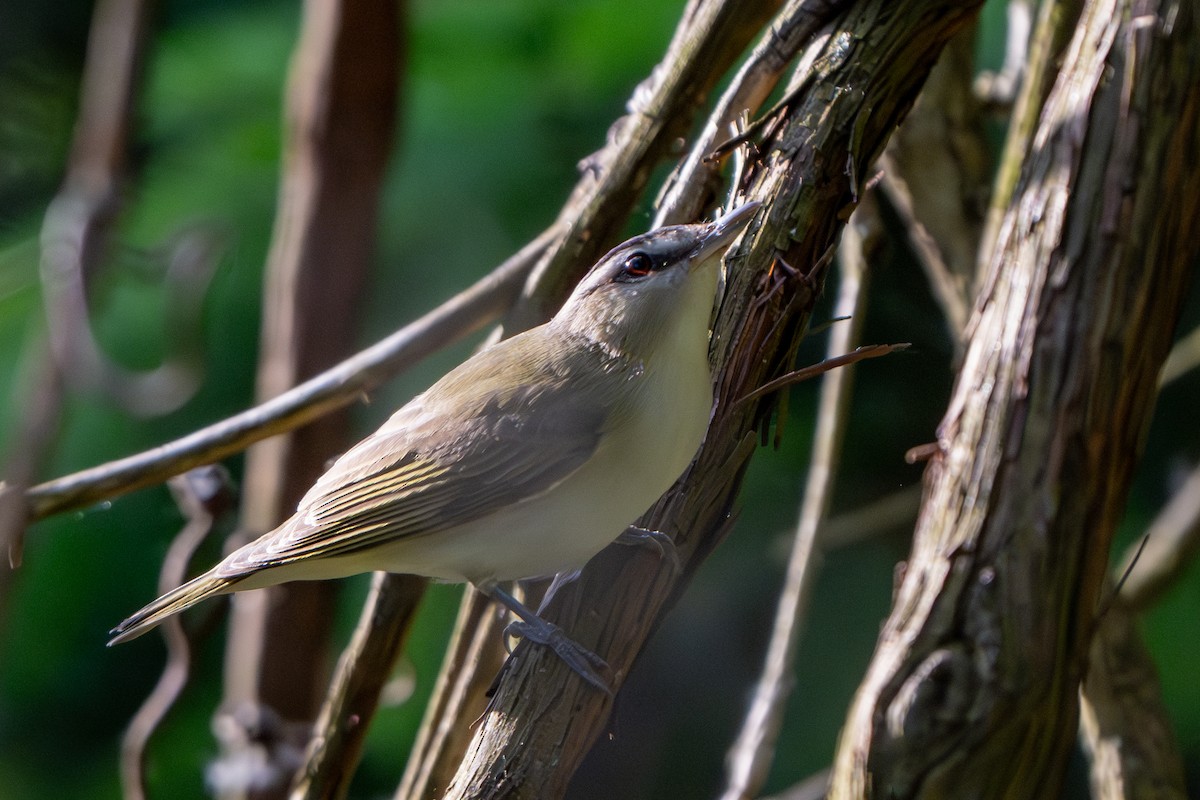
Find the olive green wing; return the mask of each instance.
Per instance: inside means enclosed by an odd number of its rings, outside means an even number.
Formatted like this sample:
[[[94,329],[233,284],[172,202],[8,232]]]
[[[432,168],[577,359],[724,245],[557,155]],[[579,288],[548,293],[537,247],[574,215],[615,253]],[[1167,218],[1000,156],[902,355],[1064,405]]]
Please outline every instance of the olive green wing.
[[[457,402],[447,402],[445,381],[401,410],[376,433],[343,455],[303,498],[295,515],[274,533],[245,548],[222,565],[225,574],[241,574],[306,558],[344,556],[405,537],[429,534],[481,518],[498,509],[541,494],[571,475],[593,454],[611,415],[621,376],[587,369],[584,374],[598,376],[591,387],[553,374],[513,392],[479,374],[464,400],[451,390]]]

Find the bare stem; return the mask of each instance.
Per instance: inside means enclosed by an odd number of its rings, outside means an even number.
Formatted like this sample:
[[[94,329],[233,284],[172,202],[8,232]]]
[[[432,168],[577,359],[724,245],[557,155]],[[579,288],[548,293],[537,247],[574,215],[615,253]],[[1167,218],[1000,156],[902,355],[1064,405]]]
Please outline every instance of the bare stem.
[[[820,569],[821,549],[818,536],[828,512],[845,431],[852,388],[852,372],[848,368],[827,372],[823,378],[815,423],[815,442],[809,462],[809,471],[785,581],[778,603],[771,637],[760,678],[740,732],[727,759],[728,773],[722,800],[749,800],[760,792],[767,779],[792,682],[794,660],[815,578]],[[862,204],[845,229],[839,250],[840,280],[833,316],[849,318],[848,322],[833,327],[826,349],[832,359],[853,347],[862,333],[870,251],[876,248],[880,224],[874,204]]]
[[[267,402],[156,448],[34,486],[26,494],[29,519],[33,520],[80,508],[154,484],[199,465],[216,462],[270,436],[292,430],[336,408],[348,405],[420,359],[486,326],[510,306],[529,270],[557,229],[551,228],[471,287],[380,342]]]

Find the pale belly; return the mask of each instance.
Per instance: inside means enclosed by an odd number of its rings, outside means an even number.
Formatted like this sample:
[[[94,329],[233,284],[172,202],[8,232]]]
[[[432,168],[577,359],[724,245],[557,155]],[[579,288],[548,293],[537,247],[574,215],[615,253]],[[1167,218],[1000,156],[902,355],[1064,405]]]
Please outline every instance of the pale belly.
[[[670,407],[654,407],[611,432],[593,457],[563,481],[542,494],[453,529],[399,541],[377,554],[379,568],[455,582],[503,581],[549,575],[581,567],[639,517],[674,483],[695,455],[706,431],[711,411],[711,387],[707,381],[680,386],[679,375],[661,375],[658,379],[674,381],[670,393],[655,395],[675,399]]]

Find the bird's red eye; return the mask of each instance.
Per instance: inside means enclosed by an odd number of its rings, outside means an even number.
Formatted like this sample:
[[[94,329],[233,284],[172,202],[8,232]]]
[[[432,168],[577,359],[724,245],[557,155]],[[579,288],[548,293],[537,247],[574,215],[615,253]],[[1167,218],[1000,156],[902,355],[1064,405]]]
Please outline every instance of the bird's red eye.
[[[622,267],[622,271],[625,276],[638,278],[646,276],[652,271],[653,265],[653,261],[647,254],[640,252],[636,252],[627,257]]]

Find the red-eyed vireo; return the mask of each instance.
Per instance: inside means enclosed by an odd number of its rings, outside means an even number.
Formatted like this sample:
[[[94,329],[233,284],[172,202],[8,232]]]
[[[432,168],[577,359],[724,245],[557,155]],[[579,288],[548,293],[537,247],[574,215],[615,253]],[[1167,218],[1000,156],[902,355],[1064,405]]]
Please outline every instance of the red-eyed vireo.
[[[116,627],[111,644],[135,638],[171,615],[211,596],[298,580],[327,579],[380,570],[472,584],[513,610],[525,622],[517,631],[536,641],[550,640],[553,628],[496,586],[500,582],[550,575],[578,568],[607,545],[670,487],[694,457],[709,424],[714,391],[708,358],[709,328],[722,256],[760,205],[751,201],[713,223],[665,227],[631,239],[604,255],[549,322],[483,349],[396,412],[380,429],[340,457],[300,501],[297,512],[279,527],[229,555],[211,570],[157,599]],[[587,660],[556,647],[556,652],[594,683]]]

